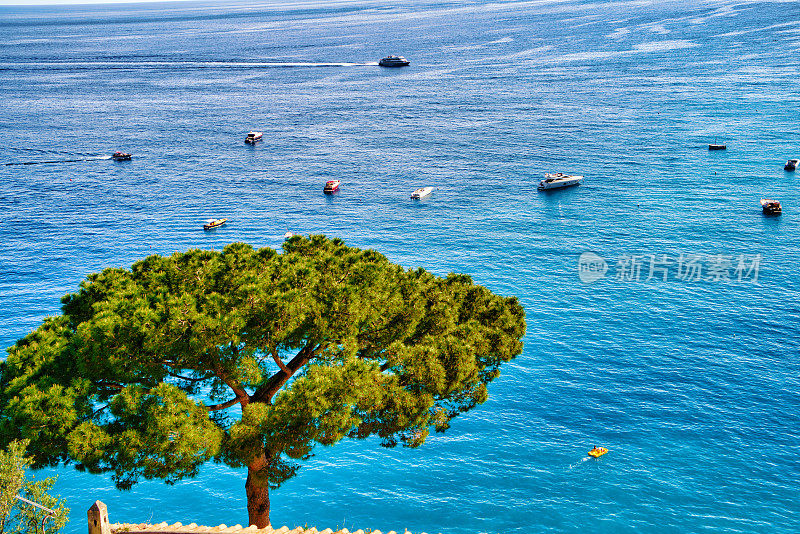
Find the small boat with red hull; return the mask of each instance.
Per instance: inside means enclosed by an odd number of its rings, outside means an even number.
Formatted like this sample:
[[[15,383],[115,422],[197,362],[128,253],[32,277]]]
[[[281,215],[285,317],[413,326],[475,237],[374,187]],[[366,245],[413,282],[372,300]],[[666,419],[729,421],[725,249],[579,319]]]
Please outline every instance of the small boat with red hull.
[[[323,190],[325,193],[332,193],[338,191],[341,181],[339,180],[330,180],[326,182],[326,183]]]

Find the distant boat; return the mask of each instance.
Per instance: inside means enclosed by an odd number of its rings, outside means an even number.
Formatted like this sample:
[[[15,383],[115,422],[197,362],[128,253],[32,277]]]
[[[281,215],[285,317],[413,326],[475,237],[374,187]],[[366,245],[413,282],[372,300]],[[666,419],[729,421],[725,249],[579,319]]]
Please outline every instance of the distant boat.
[[[389,55],[379,61],[379,65],[383,67],[399,67],[411,65],[409,64],[411,63],[402,56]]]
[[[767,199],[763,198],[759,201],[762,207],[762,213],[765,215],[781,215],[782,209],[780,202],[772,199]]]
[[[111,156],[113,160],[118,161],[128,161],[132,159],[132,154],[126,153],[120,151],[116,151]]]
[[[726,150],[726,148],[727,148],[725,144],[709,144],[708,146],[710,151],[721,150]]]
[[[332,193],[338,190],[339,187],[341,182],[340,180],[330,180],[326,182],[326,183],[323,190],[325,193]]]
[[[433,191],[433,187],[427,186],[420,188],[416,189],[411,195],[411,199],[421,199],[426,197],[430,195]]]
[[[220,219],[208,219],[206,223],[203,226],[204,230],[208,230],[213,229],[219,227],[223,225],[227,222],[227,218],[222,218]]]
[[[288,231],[284,234],[284,238],[287,239],[291,238],[298,235],[290,231]]]
[[[245,143],[251,144],[255,144],[257,142],[262,140],[263,134],[264,133],[256,131],[252,131],[247,134],[247,135],[245,139]]]
[[[609,452],[607,448],[601,447],[596,447],[596,446],[588,452],[588,455],[592,457],[597,458]]]
[[[546,173],[543,180],[540,181],[537,188],[540,191],[575,186],[581,184],[584,178],[582,175],[569,175],[561,173]]]
[[[800,160],[796,159],[789,159],[783,168],[787,171],[792,171],[796,170],[797,167],[800,162]]]

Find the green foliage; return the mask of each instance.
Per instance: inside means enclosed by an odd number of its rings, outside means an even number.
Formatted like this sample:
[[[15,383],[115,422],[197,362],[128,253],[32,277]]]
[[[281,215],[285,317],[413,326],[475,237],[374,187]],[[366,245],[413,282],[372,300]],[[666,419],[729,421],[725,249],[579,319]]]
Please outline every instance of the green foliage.
[[[12,441],[6,451],[0,450],[0,534],[42,534],[42,525],[44,524],[44,534],[54,534],[66,524],[68,518],[69,510],[61,500],[48,494],[54,483],[54,477],[39,481],[25,479],[25,471],[33,461],[25,456],[26,442]],[[55,516],[51,517],[44,511],[16,499],[17,495],[55,511]]]
[[[500,366],[520,353],[525,329],[524,312],[516,299],[496,296],[464,275],[435,276],[422,269],[405,270],[375,251],[352,248],[337,239],[314,236],[287,239],[282,254],[236,242],[220,252],[192,250],[167,257],[151,256],[127,269],[108,269],[88,277],[77,292],[63,297],[63,315],[46,319],[41,326],[9,349],[7,360],[0,365],[0,445],[27,438],[35,466],[73,462],[92,473],[110,472],[118,487],[127,488],[140,479],[162,478],[171,483],[194,474],[210,458],[234,466],[258,466],[257,483],[276,487],[296,473],[299,461],[310,457],[315,444],[331,445],[344,438],[378,437],[384,445],[421,446],[431,430],[444,431],[456,416],[487,400],[487,384],[499,374]]]

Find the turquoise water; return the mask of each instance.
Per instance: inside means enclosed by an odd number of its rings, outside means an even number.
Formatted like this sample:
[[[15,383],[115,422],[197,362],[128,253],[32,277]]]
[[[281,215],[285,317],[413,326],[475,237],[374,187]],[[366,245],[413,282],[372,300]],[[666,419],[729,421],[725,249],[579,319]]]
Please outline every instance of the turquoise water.
[[[319,448],[297,476],[272,495],[272,524],[456,533],[559,532],[797,532],[800,528],[800,363],[798,359],[800,178],[783,170],[785,159],[800,156],[800,3],[755,1],[637,2],[580,1],[484,2],[413,1],[388,7],[378,2],[179,4],[0,8],[0,164],[0,191],[0,339],[6,347],[37,326],[86,275],[108,266],[126,266],[146,255],[198,247],[219,249],[234,240],[278,248],[286,231],[340,236],[353,246],[374,248],[404,266],[468,273],[495,292],[520,297],[529,318],[524,351],[491,386],[489,400],[417,450],[385,450],[372,440]],[[152,481],[118,493],[107,479],[60,468],[57,490],[74,509],[68,533],[85,532],[84,512],[96,498],[108,504],[112,521],[244,524],[244,473],[210,463],[197,478],[171,487]],[[583,173],[584,186],[547,194],[534,190],[542,172]],[[592,251],[608,263],[604,279],[584,284],[577,270],[581,254]],[[763,218],[758,204],[762,195],[780,199],[785,209],[781,218]],[[677,276],[680,255],[702,267],[702,281]],[[390,53],[407,56],[410,68],[380,69],[376,60]],[[216,215],[230,218],[227,226],[206,234],[201,222]],[[412,203],[409,193],[425,184],[437,188],[429,199]],[[264,141],[252,148],[242,142],[251,128],[264,131]],[[339,194],[324,196],[321,185],[333,177],[343,181]],[[135,154],[132,162],[101,160],[117,148]],[[584,461],[593,444],[612,450],[600,460]],[[725,152],[707,151],[714,141],[727,143]],[[642,270],[628,271],[632,257]]]

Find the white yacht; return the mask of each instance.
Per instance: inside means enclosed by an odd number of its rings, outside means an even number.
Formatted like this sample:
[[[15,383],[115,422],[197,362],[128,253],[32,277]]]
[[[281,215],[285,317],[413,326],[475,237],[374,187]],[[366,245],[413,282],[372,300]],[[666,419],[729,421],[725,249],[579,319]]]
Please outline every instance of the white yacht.
[[[420,188],[416,189],[411,195],[411,199],[421,199],[426,197],[430,195],[433,191],[433,187],[427,186]]]
[[[379,65],[385,67],[399,67],[411,65],[409,64],[411,63],[402,56],[389,55],[379,61]]]
[[[263,132],[254,131],[250,131],[247,135],[245,139],[245,143],[254,144],[259,141],[261,141],[263,136]]]
[[[562,188],[581,184],[584,178],[583,176],[577,175],[571,175],[560,173],[546,173],[543,180],[540,181],[537,188],[539,191]]]

